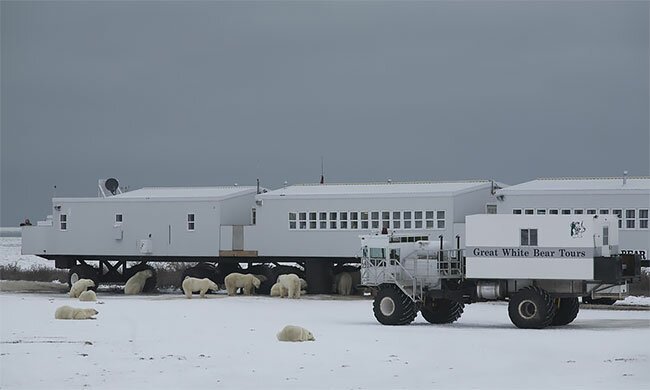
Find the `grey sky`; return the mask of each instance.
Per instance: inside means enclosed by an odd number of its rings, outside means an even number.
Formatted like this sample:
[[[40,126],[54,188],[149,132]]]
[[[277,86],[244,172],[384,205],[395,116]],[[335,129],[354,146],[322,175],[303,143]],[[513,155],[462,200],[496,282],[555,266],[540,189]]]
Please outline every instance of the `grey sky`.
[[[619,176],[625,168],[633,175],[649,175],[649,2],[479,2],[339,2],[331,3],[261,2],[45,2],[23,3],[1,1],[1,226],[12,226],[26,217],[39,220],[49,213],[54,184],[59,196],[95,196],[97,179],[113,176],[132,188],[146,186],[254,184],[257,176],[265,187],[276,188],[284,183],[318,182],[321,159],[324,155],[327,182],[493,178],[513,185],[541,176]]]

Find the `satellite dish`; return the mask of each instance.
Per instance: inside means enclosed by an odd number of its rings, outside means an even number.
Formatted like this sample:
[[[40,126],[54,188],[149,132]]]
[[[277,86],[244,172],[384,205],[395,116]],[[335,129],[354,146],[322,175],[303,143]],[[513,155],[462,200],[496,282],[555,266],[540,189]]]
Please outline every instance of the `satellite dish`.
[[[118,190],[119,184],[116,178],[108,178],[104,183],[105,188],[109,191],[114,195],[115,195],[117,188]]]

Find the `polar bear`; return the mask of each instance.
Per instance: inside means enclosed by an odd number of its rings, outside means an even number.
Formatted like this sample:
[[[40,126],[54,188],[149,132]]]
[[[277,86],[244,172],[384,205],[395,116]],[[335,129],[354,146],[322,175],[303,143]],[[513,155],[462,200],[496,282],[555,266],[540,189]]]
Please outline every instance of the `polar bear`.
[[[76,320],[93,319],[97,319],[92,317],[100,312],[92,308],[76,308],[65,305],[60,307],[56,309],[55,314],[55,319],[72,319]]]
[[[278,296],[283,298],[283,297],[287,296],[288,292],[288,290],[279,283],[275,283],[272,287],[270,291],[270,296]]]
[[[80,294],[88,289],[88,288],[95,287],[95,284],[93,280],[89,279],[79,279],[78,281],[73,284],[70,290],[69,295],[71,298],[78,298]]]
[[[277,283],[281,284],[285,288],[286,288],[288,293],[288,297],[297,299],[300,298],[301,289],[300,282],[300,278],[295,274],[284,274],[277,277]]]
[[[352,291],[352,275],[347,272],[342,272],[337,274],[335,278],[336,284],[336,291],[340,295],[351,295]]]
[[[308,286],[306,280],[302,278],[299,278],[300,282],[301,295],[302,294],[306,294],[307,292],[307,288]]]
[[[183,291],[185,295],[188,299],[192,299],[192,293],[199,290],[201,298],[205,298],[205,295],[208,290],[218,291],[219,289],[216,283],[211,280],[207,278],[200,279],[192,277],[187,277],[183,280],[182,287]]]
[[[315,341],[315,338],[312,333],[308,330],[299,326],[287,325],[277,334],[277,339],[280,341],[290,341],[294,342],[311,341]]]
[[[245,295],[251,295],[254,291],[254,289],[260,287],[260,280],[251,274],[232,273],[225,277],[224,281],[228,295],[232,296],[236,294],[238,288],[242,288]]]
[[[96,301],[97,299],[95,292],[92,290],[88,290],[83,292],[79,295],[79,301]]]
[[[136,273],[131,277],[127,281],[124,288],[124,293],[127,295],[136,295],[141,293],[144,287],[145,283],[147,279],[153,276],[152,270],[146,269],[147,270],[140,271]]]

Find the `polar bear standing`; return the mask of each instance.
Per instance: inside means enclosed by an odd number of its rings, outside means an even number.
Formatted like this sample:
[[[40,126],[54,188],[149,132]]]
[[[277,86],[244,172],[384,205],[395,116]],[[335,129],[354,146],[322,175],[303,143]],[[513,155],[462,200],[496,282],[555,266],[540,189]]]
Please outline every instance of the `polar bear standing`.
[[[65,305],[60,307],[56,309],[55,314],[55,319],[72,319],[77,320],[92,319],[96,319],[92,317],[100,312],[92,308],[76,308]]]
[[[124,293],[127,295],[136,295],[141,293],[144,287],[145,283],[147,279],[153,276],[153,272],[149,269],[141,271],[136,273],[131,277],[127,281],[124,288]]]
[[[342,272],[337,274],[335,278],[336,284],[336,291],[340,295],[351,295],[352,289],[352,275],[347,272]]]
[[[284,298],[283,297],[287,296],[288,292],[289,291],[285,288],[279,283],[275,283],[272,287],[270,291],[270,296],[276,297],[277,296]]]
[[[79,295],[79,301],[96,301],[97,299],[95,292],[92,290],[88,290],[83,292]]]
[[[260,280],[251,274],[232,273],[225,277],[224,281],[228,295],[231,296],[236,295],[237,289],[242,287],[244,295],[251,295],[254,291],[254,289],[260,287]]]
[[[71,298],[78,298],[80,294],[88,289],[88,288],[95,287],[95,284],[93,280],[89,279],[79,279],[78,281],[73,284],[70,290],[69,295]]]
[[[286,288],[288,293],[288,297],[297,299],[300,298],[301,288],[300,282],[300,278],[295,274],[284,274],[277,277],[277,283],[281,284],[283,288]]]
[[[307,294],[307,290],[308,286],[306,280],[302,278],[299,278],[300,282],[301,295]]]
[[[188,299],[192,299],[192,293],[198,291],[200,292],[200,297],[205,299],[205,295],[208,290],[218,291],[219,289],[216,283],[211,280],[207,278],[200,279],[192,277],[188,277],[184,279],[182,284],[182,288],[185,295]]]
[[[299,326],[287,325],[277,334],[277,339],[280,341],[290,341],[294,342],[309,341],[315,341],[313,334],[308,330]]]

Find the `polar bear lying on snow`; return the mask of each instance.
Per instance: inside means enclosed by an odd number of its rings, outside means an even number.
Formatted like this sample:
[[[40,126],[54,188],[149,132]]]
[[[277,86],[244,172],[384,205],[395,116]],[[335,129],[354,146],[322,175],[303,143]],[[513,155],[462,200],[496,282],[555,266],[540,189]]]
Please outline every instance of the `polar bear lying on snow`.
[[[296,299],[300,298],[301,288],[300,278],[295,274],[284,274],[277,277],[277,283],[287,290],[288,297],[291,298],[296,298]]]
[[[88,289],[88,288],[95,287],[95,284],[93,280],[89,279],[79,279],[78,281],[73,284],[70,290],[69,295],[71,298],[78,298],[80,294]]]
[[[92,308],[76,308],[65,305],[60,307],[56,309],[55,314],[55,319],[72,319],[76,320],[93,319],[97,319],[92,317],[100,312]]]
[[[88,290],[83,292],[79,295],[79,301],[96,301],[97,299],[95,292],[92,290]]]
[[[183,291],[185,295],[188,299],[192,299],[192,292],[200,292],[201,298],[205,298],[205,295],[208,290],[218,291],[219,289],[216,283],[208,278],[201,279],[192,277],[187,277],[183,280],[182,287]]]
[[[141,271],[136,273],[131,277],[127,281],[124,288],[124,293],[127,295],[136,295],[141,293],[143,289],[147,279],[153,276],[153,272],[149,269]]]
[[[289,341],[293,342],[310,341],[316,341],[312,333],[306,329],[299,326],[287,325],[277,334],[277,339],[280,341]]]
[[[231,296],[236,295],[237,289],[242,288],[245,295],[251,295],[254,291],[254,289],[260,287],[260,280],[251,274],[232,273],[225,277],[224,281],[228,295]]]

